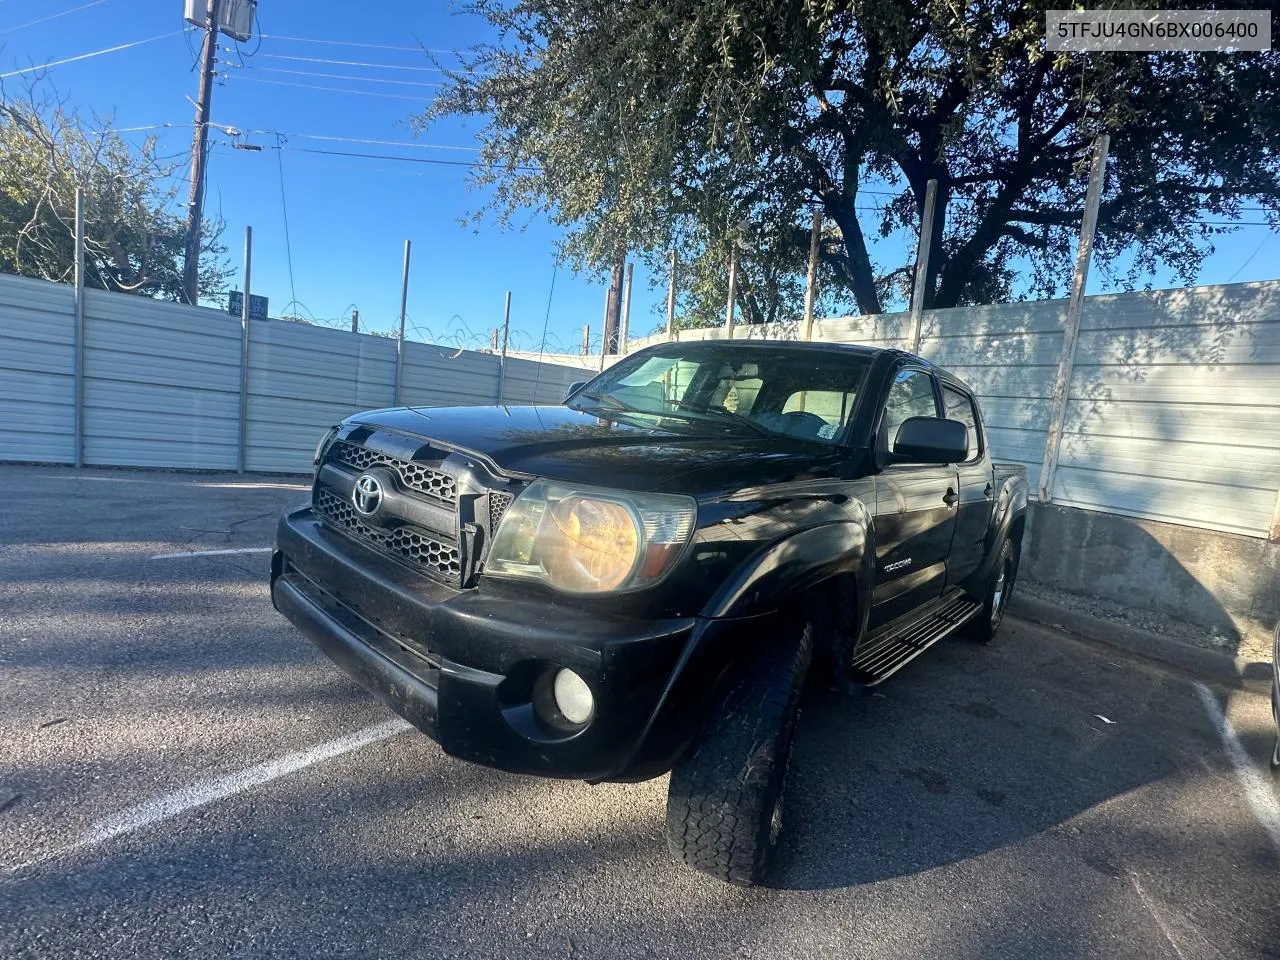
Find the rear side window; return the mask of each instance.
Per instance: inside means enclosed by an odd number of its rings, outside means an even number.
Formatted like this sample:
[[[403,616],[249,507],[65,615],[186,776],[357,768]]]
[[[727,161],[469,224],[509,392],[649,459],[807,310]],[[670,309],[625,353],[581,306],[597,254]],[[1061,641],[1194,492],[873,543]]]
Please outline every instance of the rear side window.
[[[925,370],[905,369],[898,372],[887,398],[884,419],[885,436],[891,450],[896,437],[898,429],[905,420],[912,417],[934,417],[938,416],[932,377]]]
[[[982,456],[982,441],[979,423],[972,398],[962,392],[943,384],[944,416],[948,419],[960,421],[966,425],[967,431],[969,456],[967,462],[973,462]]]

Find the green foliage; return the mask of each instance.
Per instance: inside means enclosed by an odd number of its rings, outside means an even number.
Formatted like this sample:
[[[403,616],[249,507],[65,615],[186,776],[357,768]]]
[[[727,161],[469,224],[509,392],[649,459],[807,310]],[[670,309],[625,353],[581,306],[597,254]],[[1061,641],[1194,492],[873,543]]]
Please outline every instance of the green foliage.
[[[185,216],[177,214],[182,164],[158,158],[154,138],[135,148],[106,125],[88,122],[62,103],[28,88],[23,99],[7,97],[0,89],[0,271],[64,282],[74,279],[75,188],[82,187],[85,195],[86,251],[86,286],[181,301]],[[205,222],[199,284],[202,296],[221,292],[230,273],[221,239],[222,223]]]
[[[1111,135],[1111,158],[1094,261],[1104,273],[1132,286],[1162,267],[1191,282],[1221,229],[1202,221],[1234,217],[1250,202],[1280,225],[1280,108],[1276,96],[1280,59],[1274,54],[1045,54],[1045,3],[1008,0],[958,6],[949,0],[480,0],[472,7],[500,33],[499,45],[480,48],[418,122],[459,115],[485,118],[479,181],[493,199],[481,213],[506,224],[533,208],[567,230],[563,254],[574,266],[603,271],[620,250],[637,251],[660,270],[668,248],[678,249],[694,277],[723,276],[729,244],[744,243],[743,276],[778,310],[795,314],[807,257],[809,210],[821,206],[829,225],[822,248],[822,286],[867,313],[907,300],[913,250],[928,179],[939,180],[938,212],[925,302],[937,306],[1059,294],[1068,287],[1091,143],[1100,131]],[[874,238],[894,237],[894,259],[878,263],[871,254]]]

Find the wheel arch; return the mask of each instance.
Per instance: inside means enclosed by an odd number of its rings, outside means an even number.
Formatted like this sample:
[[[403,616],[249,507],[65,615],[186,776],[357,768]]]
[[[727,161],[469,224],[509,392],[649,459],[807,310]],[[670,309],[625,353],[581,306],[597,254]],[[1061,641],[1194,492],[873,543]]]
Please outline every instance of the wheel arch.
[[[665,773],[685,750],[733,670],[769,643],[779,618],[803,612],[815,620],[815,642],[819,631],[825,632],[823,660],[834,654],[843,610],[852,609],[855,622],[852,643],[864,628],[869,610],[874,558],[870,514],[858,521],[839,521],[802,530],[781,540],[744,565],[709,602],[700,617],[699,627],[686,643],[634,751],[609,779],[645,779]]]

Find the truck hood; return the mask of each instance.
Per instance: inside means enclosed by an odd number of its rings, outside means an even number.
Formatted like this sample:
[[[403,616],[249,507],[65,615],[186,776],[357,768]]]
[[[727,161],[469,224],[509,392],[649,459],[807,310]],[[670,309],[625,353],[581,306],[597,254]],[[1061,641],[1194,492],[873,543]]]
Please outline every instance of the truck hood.
[[[564,406],[398,408],[371,411],[354,416],[348,422],[392,430],[479,455],[502,472],[640,491],[676,491],[693,495],[807,478],[837,459],[837,451],[827,445],[783,437],[760,437],[734,424],[673,421],[668,429],[649,425],[648,419],[587,413]]]

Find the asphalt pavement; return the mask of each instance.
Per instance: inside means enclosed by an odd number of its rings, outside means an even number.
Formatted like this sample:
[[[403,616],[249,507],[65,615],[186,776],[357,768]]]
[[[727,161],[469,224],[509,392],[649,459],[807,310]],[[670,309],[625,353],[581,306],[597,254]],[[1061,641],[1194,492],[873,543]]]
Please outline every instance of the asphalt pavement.
[[[325,957],[1280,958],[1280,789],[1266,771],[1271,719],[1265,698],[1221,688],[1052,630],[1008,619],[994,647],[946,640],[870,695],[812,694],[804,704],[779,861],[767,886],[744,891],[714,882],[670,861],[662,838],[666,777],[643,784],[594,786],[505,775],[447,758],[428,738],[403,729],[271,609],[265,581],[274,516],[306,494],[298,480],[0,465],[0,957]]]

